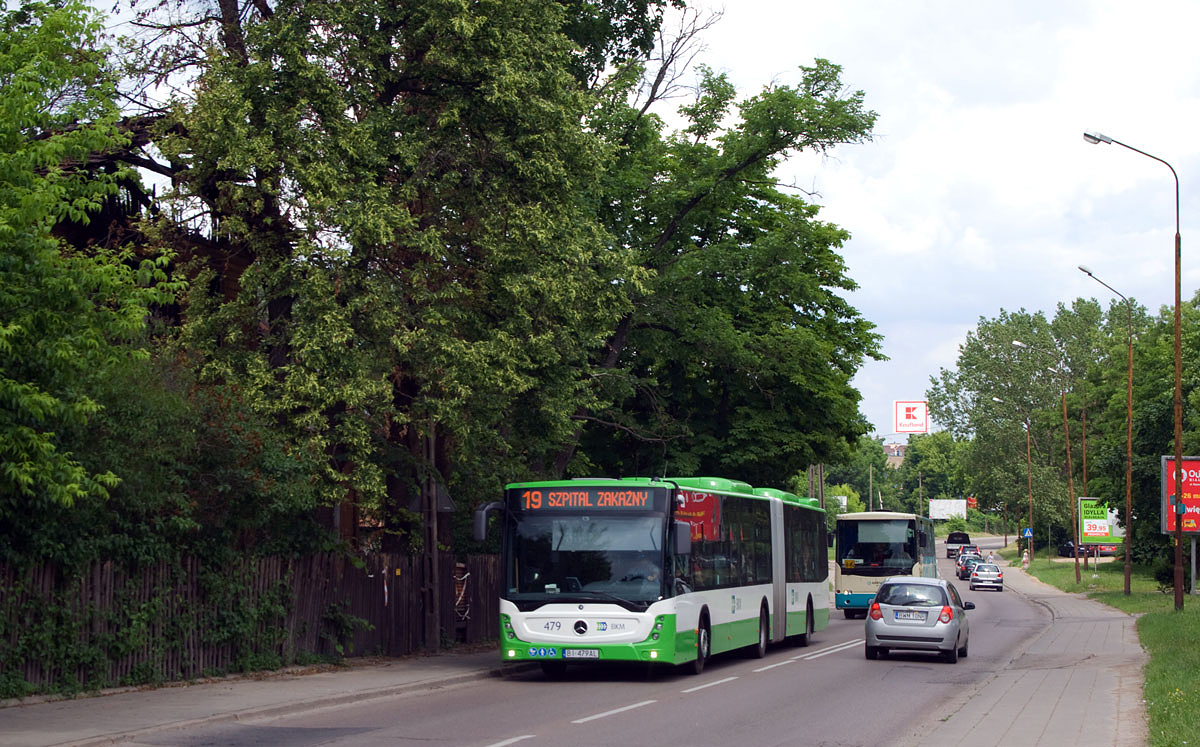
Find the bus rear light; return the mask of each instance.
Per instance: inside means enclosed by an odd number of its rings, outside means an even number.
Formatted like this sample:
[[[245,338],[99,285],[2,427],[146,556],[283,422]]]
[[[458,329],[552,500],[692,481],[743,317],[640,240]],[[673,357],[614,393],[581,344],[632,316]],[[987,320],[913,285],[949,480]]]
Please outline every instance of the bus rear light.
[[[942,623],[950,623],[953,619],[953,609],[949,606],[944,606],[938,619]]]
[[[879,620],[882,618],[882,614],[880,606],[878,602],[873,602],[869,609],[869,616],[874,620]]]

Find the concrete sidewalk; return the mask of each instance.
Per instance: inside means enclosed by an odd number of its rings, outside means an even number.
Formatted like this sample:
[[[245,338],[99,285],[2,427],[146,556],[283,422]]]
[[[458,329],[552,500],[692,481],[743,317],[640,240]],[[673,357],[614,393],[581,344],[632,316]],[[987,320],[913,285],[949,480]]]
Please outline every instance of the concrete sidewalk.
[[[947,706],[931,730],[910,736],[909,744],[936,747],[946,746],[997,747],[1036,745],[1063,747],[1069,745],[1136,747],[1148,744],[1148,728],[1143,696],[1143,671],[1148,658],[1137,638],[1134,617],[1078,594],[1065,593],[1034,578],[1017,566],[1005,566],[1005,587],[1048,609],[1052,624],[1021,647],[1003,669]]]

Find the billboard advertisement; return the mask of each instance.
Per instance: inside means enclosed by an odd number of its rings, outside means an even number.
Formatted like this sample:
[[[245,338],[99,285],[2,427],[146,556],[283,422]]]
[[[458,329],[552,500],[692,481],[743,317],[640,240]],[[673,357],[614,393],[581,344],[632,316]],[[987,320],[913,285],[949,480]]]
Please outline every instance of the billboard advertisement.
[[[1180,492],[1183,505],[1182,531],[1186,534],[1200,535],[1200,457],[1186,456],[1183,460],[1183,486]],[[1175,477],[1175,457],[1162,456],[1161,461],[1162,467],[1161,486],[1161,515],[1160,528],[1163,533],[1174,534],[1176,527],[1176,511],[1173,505],[1173,498],[1176,494]]]
[[[895,434],[923,433],[928,433],[928,410],[926,401],[894,401]]]
[[[929,502],[929,519],[935,519],[966,518],[967,501],[964,499],[931,499]]]
[[[1080,546],[1091,545],[1105,545],[1122,544],[1125,530],[1119,524],[1116,507],[1111,507],[1106,499],[1090,497],[1078,497],[1079,530],[1077,534]]]

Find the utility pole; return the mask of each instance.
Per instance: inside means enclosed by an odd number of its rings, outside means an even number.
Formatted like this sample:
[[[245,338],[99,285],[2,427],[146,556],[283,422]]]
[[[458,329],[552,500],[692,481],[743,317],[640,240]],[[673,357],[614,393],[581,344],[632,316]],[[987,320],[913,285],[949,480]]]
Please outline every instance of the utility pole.
[[[434,476],[434,466],[436,462],[436,438],[435,423],[430,416],[425,442],[426,474],[422,484],[422,500],[425,530],[424,534],[425,584],[424,596],[425,606],[425,617],[424,636],[426,649],[435,652],[439,650],[441,634],[440,625],[440,591],[438,541],[438,509],[436,483]]]

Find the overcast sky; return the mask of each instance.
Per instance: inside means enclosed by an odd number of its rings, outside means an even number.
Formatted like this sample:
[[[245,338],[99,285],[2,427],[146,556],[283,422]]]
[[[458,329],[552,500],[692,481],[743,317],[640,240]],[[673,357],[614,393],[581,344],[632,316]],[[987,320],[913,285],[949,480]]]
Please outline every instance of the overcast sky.
[[[1081,296],[1097,298],[1107,308],[1111,293],[1076,268],[1082,263],[1112,286],[1153,310],[1173,303],[1174,179],[1165,165],[1117,145],[1088,145],[1081,132],[1095,130],[1168,161],[1179,174],[1184,298],[1192,296],[1200,280],[1200,56],[1194,52],[1200,2],[944,2],[861,0],[742,0],[725,4],[693,2],[691,6],[723,9],[724,16],[707,34],[701,60],[727,75],[745,96],[767,83],[797,83],[797,68],[821,56],[843,67],[842,83],[865,93],[867,107],[879,113],[873,143],[838,148],[830,158],[798,157],[788,162],[779,176],[815,192],[822,216],[853,234],[842,253],[859,288],[850,299],[884,337],[885,362],[868,362],[854,381],[865,397],[861,408],[878,433],[893,441],[893,400],[923,400],[932,374],[955,365],[958,346],[983,317],[995,317],[1001,309],[1054,312],[1056,304]]]

